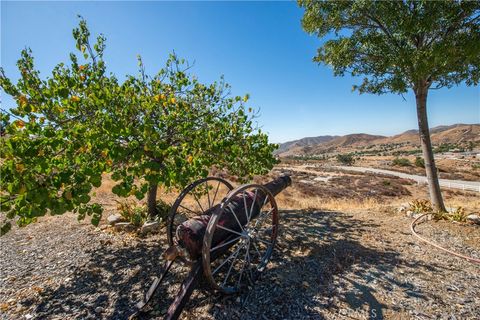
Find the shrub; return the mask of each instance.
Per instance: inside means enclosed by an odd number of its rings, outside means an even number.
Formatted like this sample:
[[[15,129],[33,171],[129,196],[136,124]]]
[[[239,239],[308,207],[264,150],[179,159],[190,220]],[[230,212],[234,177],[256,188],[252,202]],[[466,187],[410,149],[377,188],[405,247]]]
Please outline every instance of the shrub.
[[[355,160],[352,154],[338,154],[336,157],[338,162],[345,165],[350,165],[354,164]]]
[[[414,212],[415,213],[426,213],[433,212],[433,209],[431,204],[428,200],[416,199],[409,203],[409,210]]]
[[[396,158],[392,161],[392,165],[397,166],[411,166],[411,165],[410,161],[406,158]]]
[[[167,203],[162,200],[158,200],[156,206],[157,215],[155,218],[159,220],[161,222],[166,222],[168,217],[169,212],[171,208],[171,205]]]
[[[129,222],[133,225],[138,227],[142,225],[146,221],[148,220],[148,216],[146,206],[139,206],[133,201],[127,201],[129,200],[121,202],[119,201],[116,202],[118,203],[117,208],[124,219]]]
[[[417,156],[414,163],[417,167],[425,168],[425,163],[423,158],[418,156]]]

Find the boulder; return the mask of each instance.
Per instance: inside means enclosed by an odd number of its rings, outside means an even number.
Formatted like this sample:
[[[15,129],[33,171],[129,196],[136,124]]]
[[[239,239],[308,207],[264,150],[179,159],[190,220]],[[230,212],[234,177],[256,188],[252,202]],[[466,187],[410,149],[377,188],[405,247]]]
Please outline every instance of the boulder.
[[[146,221],[141,228],[141,232],[142,234],[153,233],[158,233],[160,228],[160,223],[156,221]]]
[[[480,216],[476,214],[471,214],[466,217],[467,221],[474,224],[479,224],[480,226]]]
[[[107,220],[110,225],[114,225],[119,222],[123,222],[126,220],[119,214],[113,214],[109,216],[108,216]]]
[[[127,232],[135,230],[135,226],[130,223],[126,222],[119,222],[114,225],[116,231],[123,231]]]

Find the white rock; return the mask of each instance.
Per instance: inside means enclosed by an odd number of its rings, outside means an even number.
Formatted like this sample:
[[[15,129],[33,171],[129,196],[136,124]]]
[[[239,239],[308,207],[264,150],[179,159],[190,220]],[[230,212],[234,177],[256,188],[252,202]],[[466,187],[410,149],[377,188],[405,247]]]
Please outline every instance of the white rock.
[[[412,218],[414,216],[414,212],[410,210],[409,209],[406,213],[406,216]]]
[[[480,216],[475,214],[471,214],[466,217],[467,221],[468,221],[475,224],[480,224]]]
[[[131,231],[135,229],[135,226],[130,223],[126,222],[119,222],[114,225],[116,231]]]
[[[26,314],[25,317],[25,319],[29,320],[27,319],[32,319],[33,317],[34,316],[30,314]]]
[[[101,313],[105,310],[103,308],[99,306],[100,307],[96,307],[95,310],[96,313]]]
[[[425,213],[414,213],[412,217],[412,218],[416,219],[423,215]]]
[[[123,222],[125,221],[123,217],[119,214],[113,214],[109,216],[108,216],[107,220],[110,225],[115,225],[116,223]]]
[[[141,228],[141,233],[144,234],[151,233],[155,233],[159,232],[160,227],[160,223],[156,221],[148,221],[144,223],[144,224]]]

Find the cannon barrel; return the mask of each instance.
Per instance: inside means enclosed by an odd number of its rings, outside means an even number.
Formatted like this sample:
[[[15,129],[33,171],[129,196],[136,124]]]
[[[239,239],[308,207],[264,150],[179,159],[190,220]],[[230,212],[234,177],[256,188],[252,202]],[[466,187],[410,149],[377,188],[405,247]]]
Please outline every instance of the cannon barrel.
[[[239,232],[241,231],[240,223],[243,227],[247,221],[245,204],[249,212],[251,211],[251,219],[255,219],[258,215],[267,195],[259,189],[257,193],[249,192],[239,195],[225,207],[220,208],[220,204],[213,207],[208,210],[203,214],[188,220],[179,225],[176,231],[178,245],[186,251],[189,259],[194,260],[198,259],[201,255],[203,238],[212,214],[218,210],[224,210],[218,224],[232,230]],[[263,185],[274,197],[286,188],[291,185],[291,178],[288,176],[282,176]],[[228,239],[232,234],[224,230],[217,229],[212,241],[212,246],[216,245]]]

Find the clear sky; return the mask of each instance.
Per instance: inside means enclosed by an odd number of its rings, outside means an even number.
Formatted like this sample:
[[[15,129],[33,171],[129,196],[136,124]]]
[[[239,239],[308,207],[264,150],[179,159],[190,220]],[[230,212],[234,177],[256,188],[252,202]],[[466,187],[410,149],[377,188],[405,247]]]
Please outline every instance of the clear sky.
[[[281,142],[309,136],[363,133],[393,135],[417,126],[413,95],[409,93],[403,98],[397,95],[361,95],[351,91],[352,85],[359,81],[350,77],[334,77],[330,68],[313,63],[312,58],[322,41],[303,32],[300,22],[303,11],[293,2],[55,2],[11,2],[1,1],[1,64],[10,78],[17,79],[19,74],[15,64],[23,47],[31,47],[42,76],[46,77],[58,62],[68,62],[68,54],[76,49],[70,32],[78,23],[77,14],[81,14],[87,21],[93,34],[103,33],[107,38],[106,62],[110,70],[119,77],[137,72],[136,55],[142,56],[150,74],[154,74],[163,64],[172,50],[185,59],[196,62],[192,71],[202,82],[211,82],[223,75],[232,86],[232,93],[236,95],[250,94],[252,107],[260,108],[259,126],[270,135],[270,141]],[[429,97],[429,119],[431,127],[442,124],[480,123],[480,91],[478,87],[461,87],[432,91]],[[12,100],[2,94],[3,108],[11,106]]]

